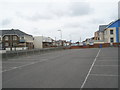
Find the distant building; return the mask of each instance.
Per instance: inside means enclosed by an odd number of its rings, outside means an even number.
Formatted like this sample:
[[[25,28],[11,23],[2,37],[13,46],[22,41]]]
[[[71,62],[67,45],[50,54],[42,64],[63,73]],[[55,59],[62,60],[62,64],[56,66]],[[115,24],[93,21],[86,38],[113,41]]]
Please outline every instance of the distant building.
[[[99,28],[99,30],[94,33],[94,40],[102,42],[101,41],[103,42],[104,40],[104,32],[105,28],[109,25],[100,25]]]
[[[102,42],[107,43],[112,43],[110,44],[115,43],[120,43],[120,19],[119,19],[115,21],[110,23],[109,25],[101,25],[99,26],[99,30],[95,32],[94,37],[94,42],[99,43],[101,42],[104,43]]]
[[[43,36],[35,36],[34,39],[34,48],[37,49],[44,48],[48,48],[53,46],[53,42],[54,40],[52,38]]]
[[[120,43],[120,19],[119,19],[115,21],[110,23],[105,29],[104,32],[104,41],[107,43]]]
[[[0,30],[0,48],[7,50],[18,50],[29,49],[33,49],[34,48],[33,43],[33,36],[21,31],[18,29],[13,29],[9,30]]]
[[[99,31],[96,31],[94,34],[94,40],[100,40],[99,37]]]
[[[90,45],[94,43],[94,37],[90,38],[88,38],[83,42],[87,45]]]
[[[100,41],[104,41],[104,32],[105,28],[109,25],[100,25],[99,28],[99,32],[98,30],[99,34],[98,36]]]
[[[119,19],[115,21],[110,23],[109,25],[101,25],[99,26],[99,30],[94,33],[94,37],[90,38],[88,38],[84,41],[83,41],[86,45],[90,45],[91,43],[96,44],[108,44],[106,43],[113,45],[118,45],[119,42],[120,44],[120,19]]]
[[[55,43],[56,46],[66,46],[70,45],[71,42],[64,40],[57,40]]]
[[[35,37],[34,38],[34,48],[37,49],[43,48],[42,37],[43,36],[37,36]]]

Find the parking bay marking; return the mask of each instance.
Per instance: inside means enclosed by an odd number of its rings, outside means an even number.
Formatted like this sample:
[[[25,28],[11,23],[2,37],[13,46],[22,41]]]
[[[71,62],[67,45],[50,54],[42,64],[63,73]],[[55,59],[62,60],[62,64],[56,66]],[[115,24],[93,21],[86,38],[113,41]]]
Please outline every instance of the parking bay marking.
[[[81,87],[82,88],[83,88],[88,78],[88,76],[89,76],[92,69],[98,57],[101,50],[100,48],[91,66],[85,79]]]
[[[114,77],[112,76],[116,77],[117,76],[118,77],[120,75],[114,75],[102,74],[89,74],[92,76],[104,76],[102,77],[107,76],[111,76]]]
[[[27,64],[16,67],[12,67],[11,69],[5,70],[1,72],[0,73],[6,72],[9,71],[16,69],[22,68],[28,66],[38,63],[50,60],[48,59],[43,59],[43,60],[35,62],[34,62]]]

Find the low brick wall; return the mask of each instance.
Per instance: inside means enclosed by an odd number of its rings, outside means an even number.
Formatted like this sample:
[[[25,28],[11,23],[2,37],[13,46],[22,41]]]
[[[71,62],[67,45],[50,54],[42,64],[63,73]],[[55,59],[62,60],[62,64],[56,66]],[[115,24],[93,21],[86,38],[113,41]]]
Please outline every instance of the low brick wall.
[[[113,43],[113,46],[116,47],[120,47],[120,43]]]
[[[110,43],[105,43],[104,45],[103,43],[103,47],[110,47]]]
[[[91,45],[79,46],[71,46],[70,49],[77,49],[84,48],[82,49],[87,48],[100,48],[111,47],[110,43],[105,43],[103,44],[97,44]],[[118,47],[119,46],[120,48],[120,43],[113,43],[113,47]]]
[[[70,49],[76,49],[80,48],[80,46],[71,46]]]
[[[106,47],[110,47],[110,43],[103,43],[105,44],[95,44],[94,43],[93,48],[100,48],[100,45],[101,45],[102,48]]]

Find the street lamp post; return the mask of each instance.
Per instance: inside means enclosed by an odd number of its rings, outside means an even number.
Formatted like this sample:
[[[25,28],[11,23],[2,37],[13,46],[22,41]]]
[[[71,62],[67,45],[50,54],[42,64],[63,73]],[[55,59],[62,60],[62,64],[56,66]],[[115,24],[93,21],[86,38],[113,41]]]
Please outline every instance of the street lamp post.
[[[72,35],[70,33],[69,36],[70,42],[69,40],[70,44],[69,44],[71,47],[72,39]]]
[[[60,32],[61,44],[62,46],[62,30],[57,30]]]
[[[55,38],[55,48],[56,46],[56,36]]]
[[[60,37],[62,41],[62,30],[57,30],[60,32]]]

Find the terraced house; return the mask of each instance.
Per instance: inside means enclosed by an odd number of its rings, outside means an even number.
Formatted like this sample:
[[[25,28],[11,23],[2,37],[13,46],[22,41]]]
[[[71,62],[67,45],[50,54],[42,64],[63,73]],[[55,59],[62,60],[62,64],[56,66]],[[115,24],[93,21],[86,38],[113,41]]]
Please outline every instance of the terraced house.
[[[29,49],[33,49],[34,48],[33,41],[34,40],[33,36],[21,31],[18,29],[13,29],[9,30],[0,30],[1,34],[0,32],[0,38],[1,42],[0,45],[2,49],[9,50],[18,50]]]
[[[115,44],[120,43],[120,19],[117,20],[111,23],[105,28],[104,33],[104,40],[106,43],[110,43]]]

